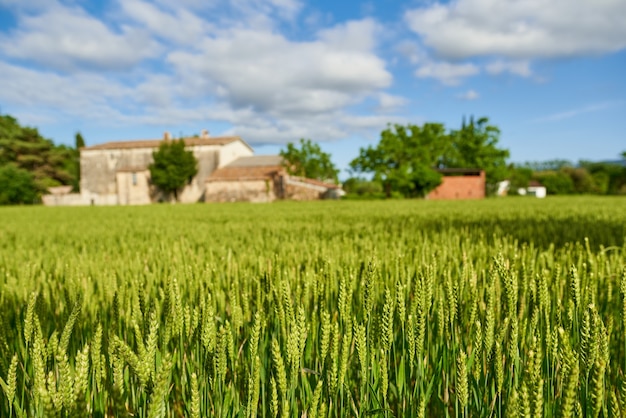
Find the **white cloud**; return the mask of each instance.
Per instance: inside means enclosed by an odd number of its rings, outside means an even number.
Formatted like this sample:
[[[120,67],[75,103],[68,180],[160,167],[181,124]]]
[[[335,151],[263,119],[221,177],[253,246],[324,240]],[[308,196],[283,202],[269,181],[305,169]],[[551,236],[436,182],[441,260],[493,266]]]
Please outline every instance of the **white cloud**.
[[[265,31],[234,30],[224,37],[207,39],[198,46],[199,52],[173,52],[168,59],[184,79],[199,79],[208,81],[204,90],[196,90],[197,94],[214,94],[221,89],[234,107],[250,107],[274,116],[335,111],[362,100],[367,95],[390,85],[392,76],[385,68],[385,63],[372,52],[360,50],[349,50],[343,42],[336,46],[332,41],[292,42],[281,35]]]
[[[295,0],[266,0],[265,2],[269,3],[279,14],[283,17],[287,19],[292,19],[298,14],[302,7],[302,2]],[[258,0],[254,3],[259,4],[265,3],[262,1],[258,2]]]
[[[578,116],[582,114],[590,113],[617,107],[623,105],[625,101],[606,101],[608,102],[595,103],[585,106],[578,108],[565,111],[559,112],[536,119],[535,122],[543,122],[558,121],[572,118]]]
[[[54,0],[0,0],[0,6],[4,6],[8,8],[16,8],[14,9],[33,11],[40,10],[44,8],[49,7],[51,3],[54,3]]]
[[[0,62],[0,79],[7,81],[0,90],[0,100],[16,105],[32,109],[37,108],[60,110],[65,113],[90,119],[108,119],[112,122],[118,120],[123,113],[115,109],[114,103],[123,108],[125,100],[132,95],[131,90],[109,78],[90,74],[63,76],[52,73],[30,69]]]
[[[150,75],[142,82],[136,86],[134,95],[135,99],[147,106],[152,106],[158,108],[171,108],[174,103],[177,93],[175,88],[176,84],[174,79],[166,75],[159,74],[155,75]]]
[[[407,40],[402,41],[396,46],[395,50],[399,53],[405,58],[412,64],[416,64],[427,60],[427,54],[420,45],[415,42]]]
[[[181,7],[171,10],[164,10],[146,1],[140,0],[124,0],[119,3],[124,14],[128,17],[141,24],[152,32],[162,38],[172,40],[180,44],[191,43],[202,36],[211,29],[213,25],[201,19],[186,9]]]
[[[212,121],[232,124],[232,131],[243,136],[251,143],[282,143],[304,137],[320,140],[332,140],[383,129],[387,121],[398,120],[393,114],[360,116],[354,108],[374,99],[379,104],[378,111],[388,112],[406,103],[406,99],[383,92],[391,85],[392,75],[376,52],[381,28],[373,19],[346,22],[319,30],[308,41],[292,40],[278,30],[277,19],[287,19],[299,12],[300,3],[292,0],[241,0],[230,3],[224,16],[207,19],[217,2],[200,3],[190,0],[174,5],[165,1],[130,0],[122,2],[97,18],[76,6],[64,6],[52,1],[32,13],[23,13],[16,8],[17,28],[2,38],[0,54],[0,77],[3,81],[0,99],[23,113],[37,113],[62,119],[78,118],[83,122],[110,126],[179,124]]]
[[[212,21],[220,21],[227,14],[243,16],[262,15],[282,19],[291,20],[296,17],[303,7],[302,1],[296,0],[232,0],[228,1],[218,0],[178,0],[174,2],[170,0],[152,0],[165,9],[178,8],[183,8],[194,12],[201,11],[212,11],[217,10],[219,11],[211,14]],[[20,1],[18,0],[8,0],[11,1]]]
[[[408,104],[409,100],[404,97],[395,95],[388,94],[383,92],[378,95],[379,105],[379,110],[384,111],[393,110],[404,105]]]
[[[552,0],[548,2],[541,0],[458,0],[444,4],[431,4],[408,11],[405,15],[405,19],[411,29],[421,37],[424,43],[442,57],[453,59],[481,56],[501,55],[512,58],[525,59],[543,57],[562,57],[604,53],[616,51],[626,47],[626,26],[623,21],[626,14],[626,2],[622,0]]]
[[[195,10],[193,11],[202,10],[206,10],[215,7],[221,0],[178,0],[175,2],[176,6],[184,8],[188,10]],[[170,0],[153,0],[158,4],[165,7],[170,7],[175,3]]]
[[[404,119],[392,116],[372,115],[355,115],[338,112],[330,114],[319,114],[304,118],[272,120],[265,118],[250,118],[238,113],[231,114],[234,128],[230,131],[234,134],[240,135],[252,143],[261,144],[282,144],[302,138],[309,138],[319,141],[329,141],[341,139],[354,135],[370,136],[378,133],[389,123],[407,123]]]
[[[446,62],[429,62],[417,68],[415,75],[420,78],[435,78],[445,85],[452,86],[460,84],[462,78],[476,75],[480,73],[480,68],[471,63],[458,64],[454,64]]]
[[[462,100],[470,101],[478,99],[480,97],[479,93],[472,89],[458,95],[457,97]]]
[[[341,118],[343,123],[353,129],[359,130],[363,133],[375,131],[377,135],[389,123],[395,123],[404,124],[408,123],[408,119],[400,116],[380,115],[346,115]]]
[[[295,0],[231,0],[227,2],[219,1],[212,2],[219,8],[213,9],[214,19],[222,23],[226,23],[231,27],[254,29],[265,29],[276,28],[278,22],[288,22],[293,23],[298,15],[302,8],[302,2]]]
[[[234,124],[233,133],[239,135],[253,143],[258,144],[282,144],[291,141],[295,141],[300,138],[311,138],[319,141],[323,141],[335,139],[347,136],[349,132],[343,128],[338,120],[330,121],[317,118],[312,119],[297,121],[285,119],[280,121],[273,121],[266,119],[256,120],[242,120]]]
[[[350,21],[325,30],[321,30],[318,34],[318,38],[322,41],[333,46],[334,48],[355,51],[369,51],[373,49],[376,44],[376,40],[382,31],[380,27],[373,19],[365,19],[358,21]]]
[[[70,71],[80,68],[115,70],[122,70],[131,68],[146,58],[155,56],[159,51],[159,45],[142,31],[127,26],[117,33],[102,22],[79,9],[54,5],[49,9],[34,15],[20,15],[18,29],[0,38],[0,51],[12,57],[37,62],[49,68]]]
[[[496,60],[486,65],[485,69],[487,73],[495,75],[507,72],[516,75],[523,77],[530,77],[532,74],[529,61],[525,60],[511,61],[500,60]]]
[[[252,10],[257,13],[262,12],[268,14],[273,12],[285,19],[291,20],[299,13],[302,7],[302,2],[297,0],[233,0],[233,3],[243,5],[243,7]]]

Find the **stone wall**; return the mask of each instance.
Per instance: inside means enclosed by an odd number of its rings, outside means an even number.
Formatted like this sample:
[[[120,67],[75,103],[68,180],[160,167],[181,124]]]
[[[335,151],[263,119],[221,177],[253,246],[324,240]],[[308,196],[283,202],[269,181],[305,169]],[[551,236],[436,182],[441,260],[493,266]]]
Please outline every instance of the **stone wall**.
[[[292,178],[286,177],[284,184],[284,199],[304,201],[307,200],[319,200],[327,190],[327,188],[309,184],[305,182]]]
[[[46,206],[82,206],[90,204],[89,200],[85,196],[78,193],[70,193],[66,194],[47,194],[42,196],[42,203]]]
[[[97,194],[93,194],[82,192],[81,193],[82,198],[86,205],[96,205],[101,206],[99,205],[105,206],[118,205],[118,198],[117,194],[102,194],[104,195]]]
[[[260,179],[256,180],[237,180],[233,181],[223,180],[210,181],[206,182],[205,197],[205,202],[259,202],[257,203],[270,202],[276,200],[275,186],[271,179]]]
[[[206,183],[205,202],[235,202],[239,201],[254,202],[269,202],[280,199],[293,200],[317,200],[323,198],[328,191],[329,187],[313,180],[294,177],[281,173],[271,177],[261,178],[246,177],[228,179],[222,178],[210,178]]]

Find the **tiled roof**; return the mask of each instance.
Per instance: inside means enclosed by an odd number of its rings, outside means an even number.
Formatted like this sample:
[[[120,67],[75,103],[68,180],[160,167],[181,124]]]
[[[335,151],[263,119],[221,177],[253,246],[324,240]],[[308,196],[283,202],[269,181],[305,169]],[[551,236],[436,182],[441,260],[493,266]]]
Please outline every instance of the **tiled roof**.
[[[164,140],[162,139],[157,139],[153,140],[116,141],[85,147],[81,150],[102,150],[125,149],[152,148],[158,148]],[[186,146],[215,145],[225,145],[233,142],[240,141],[249,147],[247,143],[237,136],[225,136],[223,137],[189,137],[183,139]]]
[[[336,189],[340,188],[340,186],[332,183],[329,183],[314,179],[299,177],[292,176],[291,179],[294,181],[296,181],[316,186],[323,187],[331,189]]]
[[[454,174],[475,175],[480,175],[480,173],[484,170],[477,168],[437,168],[436,171],[440,173],[445,175],[448,174]]]
[[[283,163],[283,158],[278,155],[260,155],[258,156],[253,156],[241,157],[228,164],[227,167],[248,167],[271,166],[281,166]]]
[[[282,165],[283,159],[277,155],[262,155],[260,156],[253,156],[241,157],[233,161],[227,165],[215,171],[206,181],[225,181],[270,179],[277,173],[284,170]]]
[[[215,171],[207,178],[206,182],[219,181],[232,181],[255,180],[262,180],[271,179],[276,174],[284,169],[281,165],[249,166],[233,166],[229,165]]]

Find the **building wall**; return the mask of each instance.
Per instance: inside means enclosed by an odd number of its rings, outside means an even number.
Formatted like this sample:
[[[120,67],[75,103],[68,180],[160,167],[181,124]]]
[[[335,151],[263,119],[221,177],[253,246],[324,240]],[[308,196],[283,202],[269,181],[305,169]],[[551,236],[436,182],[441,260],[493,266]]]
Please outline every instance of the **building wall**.
[[[547,189],[543,186],[531,186],[526,189],[528,195],[537,197],[538,198],[545,198],[547,194]]]
[[[456,199],[481,199],[485,197],[485,174],[482,170],[480,175],[472,175],[444,176],[442,179],[442,184],[428,194],[426,198],[431,200]]]
[[[152,162],[152,154],[153,150],[149,148],[137,148],[135,149],[114,149],[92,150],[81,150],[80,162],[81,170],[81,175],[80,190],[86,192],[91,195],[117,195],[116,174],[118,170],[133,167],[144,169]]]
[[[233,181],[223,180],[209,181],[206,183],[205,202],[259,202],[257,203],[270,202],[276,200],[275,186],[272,180],[268,179],[266,180],[261,179],[257,180],[237,180]]]
[[[187,149],[192,151],[198,162],[198,172],[192,180],[179,194],[179,201],[186,203],[190,203],[197,202],[203,199],[205,181],[211,173],[217,169],[219,165],[219,159],[220,149],[213,146],[195,146]]]
[[[225,166],[229,164],[240,157],[244,157],[253,156],[253,151],[241,141],[235,141],[225,145],[220,148],[219,153],[219,165],[215,168],[220,168]]]
[[[116,176],[118,204],[125,205],[139,205],[151,203],[150,187],[149,182],[149,173],[148,169],[143,171],[124,171],[118,172]]]

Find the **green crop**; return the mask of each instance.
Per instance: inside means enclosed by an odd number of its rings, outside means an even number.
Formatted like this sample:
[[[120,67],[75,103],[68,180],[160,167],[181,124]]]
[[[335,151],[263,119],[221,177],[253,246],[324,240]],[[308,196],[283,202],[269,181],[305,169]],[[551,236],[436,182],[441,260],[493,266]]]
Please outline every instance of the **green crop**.
[[[541,199],[512,198],[462,202],[396,201],[374,202],[284,202],[266,205],[226,204],[66,208],[24,207],[0,210],[0,417],[104,416],[109,417],[219,416],[224,417],[358,417],[626,416],[626,198],[569,197]]]

